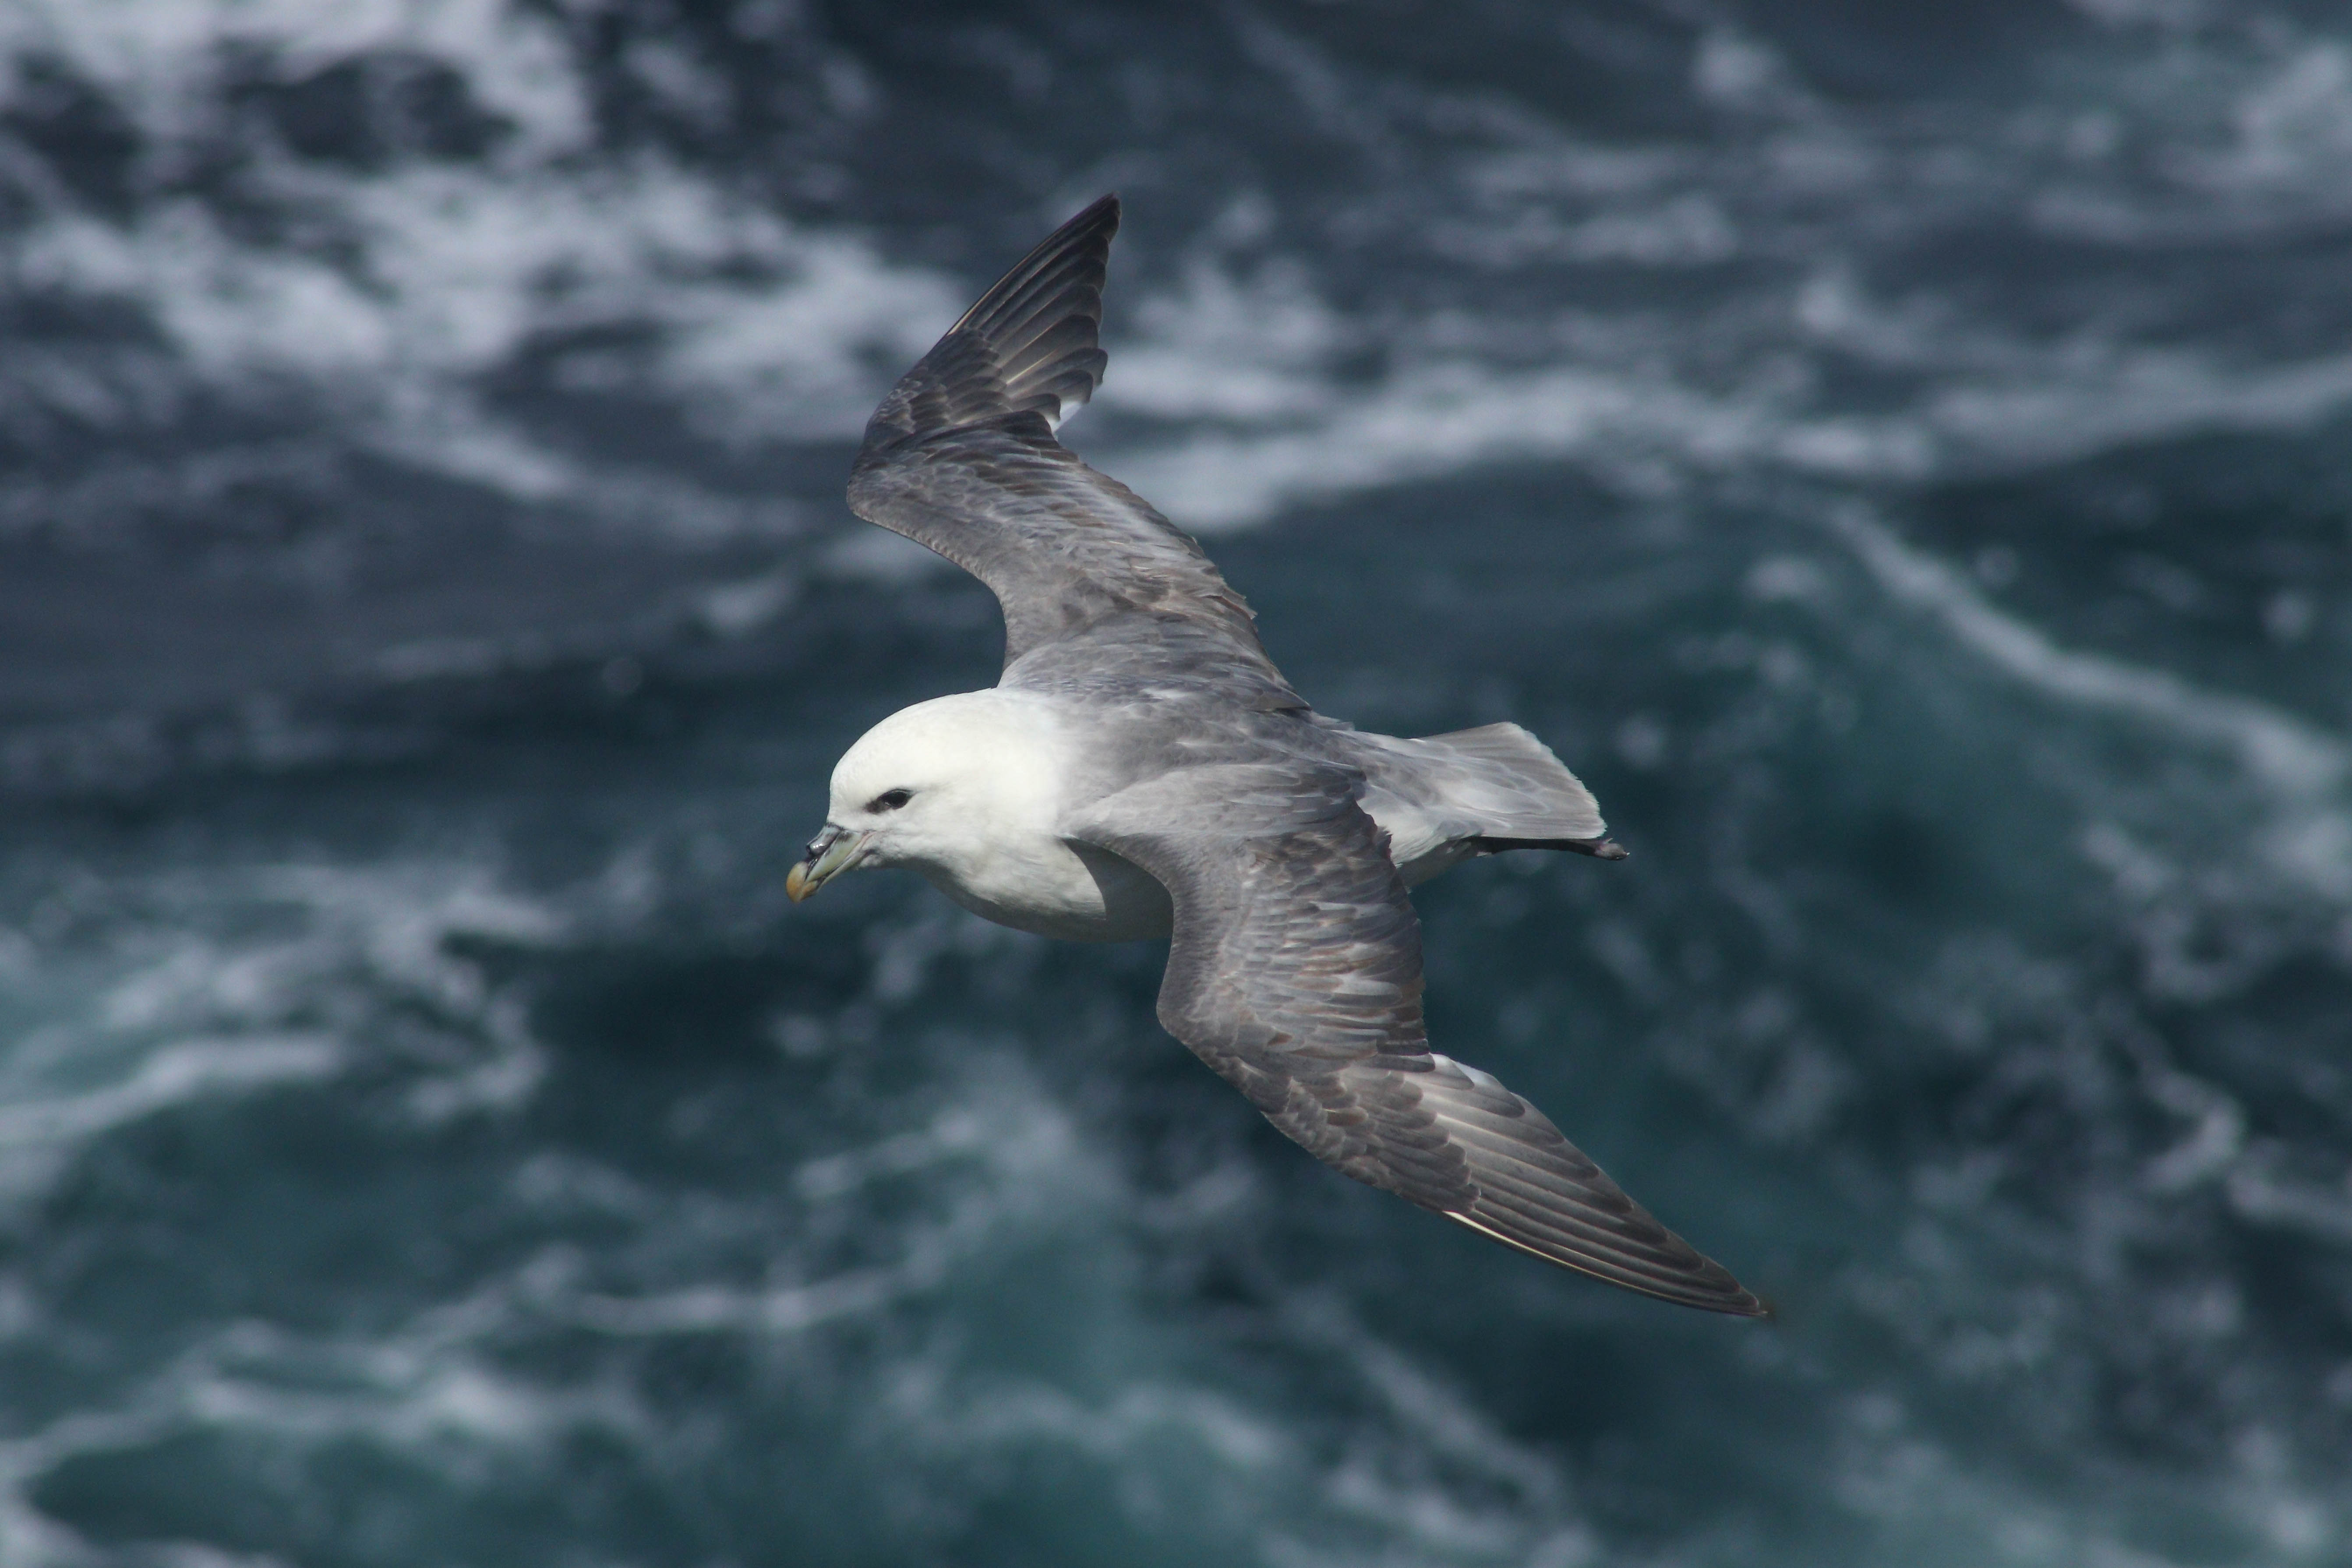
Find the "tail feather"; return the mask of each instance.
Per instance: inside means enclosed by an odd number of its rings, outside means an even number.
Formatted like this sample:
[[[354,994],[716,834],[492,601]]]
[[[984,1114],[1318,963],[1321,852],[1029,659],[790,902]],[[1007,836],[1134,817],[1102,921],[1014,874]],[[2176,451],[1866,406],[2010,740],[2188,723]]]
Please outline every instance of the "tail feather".
[[[1466,858],[1517,848],[1566,849],[1606,859],[1624,858],[1627,851],[1606,837],[1606,826],[1592,795],[1539,740],[1520,726],[1505,722],[1413,741],[1366,734],[1367,807],[1391,836],[1392,856],[1410,885],[1425,879]]]
[[[1606,826],[1594,796],[1542,742],[1517,723],[1502,722],[1427,738],[1418,743],[1452,763],[1445,794],[1447,803],[1471,812],[1480,818],[1479,837],[1536,847],[1571,847],[1605,838]]]

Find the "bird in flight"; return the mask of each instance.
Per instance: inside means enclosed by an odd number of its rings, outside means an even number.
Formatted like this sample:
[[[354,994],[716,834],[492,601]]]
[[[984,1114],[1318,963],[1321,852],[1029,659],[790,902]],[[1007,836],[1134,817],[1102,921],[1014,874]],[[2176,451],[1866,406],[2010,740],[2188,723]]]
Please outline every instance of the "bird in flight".
[[[1006,628],[1005,665],[994,689],[933,699],[888,716],[852,746],[832,773],[827,820],[786,879],[795,903],[854,868],[908,867],[972,912],[1023,931],[1084,942],[1170,938],[1159,1019],[1283,1132],[1328,1165],[1543,1260],[1671,1302],[1741,1316],[1765,1315],[1757,1297],[1633,1202],[1535,1107],[1486,1073],[1432,1051],[1423,1019],[1421,932],[1407,889],[1469,858],[1509,850],[1561,850],[1619,860],[1593,797],[1538,739],[1508,722],[1416,740],[1368,733],[1313,711],[1266,657],[1249,610],[1193,540],[1136,494],[1058,444],[1055,424],[1094,392],[1108,362],[1097,342],[1108,256],[1121,208],[1107,195],[1072,218],[1008,271],[888,394],[867,424],[847,492],[858,516],[923,544],[981,579],[1000,600]]]

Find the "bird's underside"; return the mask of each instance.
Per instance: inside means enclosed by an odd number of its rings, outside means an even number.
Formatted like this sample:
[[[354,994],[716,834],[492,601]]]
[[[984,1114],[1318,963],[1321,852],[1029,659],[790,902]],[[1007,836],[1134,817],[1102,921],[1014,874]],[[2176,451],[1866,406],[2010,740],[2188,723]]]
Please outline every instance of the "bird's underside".
[[[1160,1021],[1288,1136],[1329,1164],[1525,1252],[1627,1289],[1707,1310],[1760,1316],[1758,1300],[1629,1198],[1536,1109],[1487,1075],[1430,1050],[1422,1014],[1422,944],[1406,883],[1473,854],[1527,846],[1617,857],[1589,793],[1532,735],[1507,724],[1418,742],[1362,734],[1313,714],[1264,653],[1251,613],[1196,544],[1134,493],[1082,463],[1054,437],[1054,422],[1093,392],[1107,362],[1097,342],[1106,260],[1119,206],[1108,196],[1072,219],[1010,271],[890,393],[868,426],[848,493],[858,515],[927,545],[986,582],[1004,607],[1008,647],[1000,692],[1033,694],[1136,739],[1097,762],[1058,831],[1139,866],[1167,889],[1174,928],[1159,1006]]]

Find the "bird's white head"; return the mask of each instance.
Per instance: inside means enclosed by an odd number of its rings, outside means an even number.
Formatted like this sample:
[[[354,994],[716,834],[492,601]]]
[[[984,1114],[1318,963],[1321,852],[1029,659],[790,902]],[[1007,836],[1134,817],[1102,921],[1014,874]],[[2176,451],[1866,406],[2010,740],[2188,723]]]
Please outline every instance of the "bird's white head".
[[[1050,832],[1058,802],[1051,717],[1034,703],[994,689],[939,698],[900,710],[874,727],[845,753],[833,773],[826,824],[787,878],[787,893],[797,902],[835,876],[863,866],[907,866],[961,880],[1008,835]]]

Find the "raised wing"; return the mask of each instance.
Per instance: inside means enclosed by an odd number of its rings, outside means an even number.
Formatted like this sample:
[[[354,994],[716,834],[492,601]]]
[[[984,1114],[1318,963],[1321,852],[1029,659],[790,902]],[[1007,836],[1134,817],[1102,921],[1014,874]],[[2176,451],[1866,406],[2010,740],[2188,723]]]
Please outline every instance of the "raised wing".
[[[1271,709],[1303,706],[1265,658],[1248,609],[1193,541],[1122,484],[1086,466],[1054,438],[1053,426],[1068,406],[1088,400],[1108,362],[1097,342],[1108,250],[1120,216],[1116,196],[1105,196],[1064,225],[993,286],[887,396],[868,424],[847,492],[857,515],[922,543],[981,578],[998,596],[1007,624],[1007,677],[1024,657],[1060,643],[1091,641],[1129,674],[1161,668],[1223,685],[1248,706]],[[1066,669],[1089,661],[1047,661]]]
[[[1164,883],[1174,900],[1174,939],[1158,1007],[1162,1024],[1243,1093],[1284,1133],[1337,1169],[1548,1261],[1641,1293],[1709,1310],[1759,1317],[1766,1310],[1725,1268],[1698,1253],[1629,1198],[1536,1109],[1490,1076],[1429,1050],[1421,1003],[1423,978],[1418,923],[1379,828],[1354,801],[1348,773],[1235,763],[1161,776],[1112,796],[1077,835],[1139,865]]]

